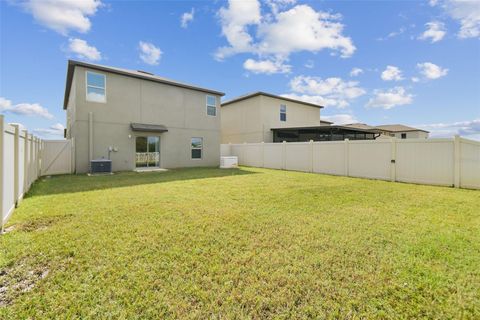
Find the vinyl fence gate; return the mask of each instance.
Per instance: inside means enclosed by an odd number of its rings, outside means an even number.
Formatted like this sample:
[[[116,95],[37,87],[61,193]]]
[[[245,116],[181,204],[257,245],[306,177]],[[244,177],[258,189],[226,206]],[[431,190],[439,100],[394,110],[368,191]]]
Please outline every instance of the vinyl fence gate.
[[[43,143],[42,165],[41,174],[43,175],[47,175],[68,174],[73,173],[74,163],[72,154],[73,146],[73,140],[44,140]]]

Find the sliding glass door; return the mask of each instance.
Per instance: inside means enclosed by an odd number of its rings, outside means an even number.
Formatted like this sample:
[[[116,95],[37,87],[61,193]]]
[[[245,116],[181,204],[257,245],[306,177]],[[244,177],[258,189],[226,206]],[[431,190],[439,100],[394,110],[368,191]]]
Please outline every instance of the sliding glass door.
[[[149,136],[147,137],[136,137],[136,168],[155,167],[159,167],[160,155],[159,136]]]

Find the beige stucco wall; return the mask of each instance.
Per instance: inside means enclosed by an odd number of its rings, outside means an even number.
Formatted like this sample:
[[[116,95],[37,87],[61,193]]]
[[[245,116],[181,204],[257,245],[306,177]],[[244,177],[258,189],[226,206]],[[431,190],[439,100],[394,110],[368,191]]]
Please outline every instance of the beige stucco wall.
[[[262,142],[273,142],[272,128],[310,126],[318,126],[320,123],[320,108],[309,106],[299,103],[288,101],[282,99],[259,95],[227,105],[222,108],[221,130],[222,136],[222,143],[241,143],[245,142],[249,143]],[[280,104],[286,105],[287,109],[287,122],[280,121]]]
[[[106,74],[106,103],[94,103],[86,100],[86,84],[85,77],[87,69],[77,66],[74,74],[76,95],[75,104],[75,113],[71,131],[72,136],[75,140],[75,152],[76,172],[81,173],[88,171],[89,161],[89,137],[88,116],[91,111],[93,118],[93,159],[108,157],[108,146],[118,147],[118,152],[111,153],[113,171],[131,170],[135,169],[135,136],[160,136],[160,167],[167,168],[201,166],[219,166],[220,148],[220,97],[216,95],[217,103],[217,117],[207,116],[206,109],[206,99],[207,93],[106,72],[90,71]],[[167,126],[168,132],[162,133],[144,133],[132,131],[130,127],[131,122],[150,124],[159,124]],[[203,137],[203,159],[191,159],[191,153],[190,142],[192,137]]]
[[[424,139],[428,138],[428,133],[421,131],[411,131],[407,132],[404,132],[402,133],[406,133],[406,138],[409,139],[415,139],[424,138]],[[401,136],[402,132],[398,132],[394,134],[396,138],[401,139]]]
[[[221,108],[222,110],[221,129],[222,143],[228,143],[259,142],[263,140],[263,132],[261,106],[261,96],[256,96],[251,98],[234,103]]]
[[[396,137],[397,139],[401,139],[401,137],[402,133],[406,133],[406,139],[427,139],[429,135],[427,132],[421,131],[410,131],[406,132],[399,132],[386,134],[382,134],[379,138],[383,139],[386,138]]]

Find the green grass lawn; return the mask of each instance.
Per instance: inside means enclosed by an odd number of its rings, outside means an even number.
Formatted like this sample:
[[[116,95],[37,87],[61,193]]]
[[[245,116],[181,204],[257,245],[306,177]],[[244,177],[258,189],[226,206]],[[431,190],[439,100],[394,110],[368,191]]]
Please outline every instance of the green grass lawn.
[[[235,170],[205,169],[188,169],[154,173],[123,173],[110,176],[63,176],[39,179],[8,224],[14,228],[0,238],[0,318],[96,318],[160,319],[165,318],[197,319],[340,318],[354,319],[365,318],[453,318],[478,319],[480,315],[480,191],[396,183],[313,174],[250,168]]]

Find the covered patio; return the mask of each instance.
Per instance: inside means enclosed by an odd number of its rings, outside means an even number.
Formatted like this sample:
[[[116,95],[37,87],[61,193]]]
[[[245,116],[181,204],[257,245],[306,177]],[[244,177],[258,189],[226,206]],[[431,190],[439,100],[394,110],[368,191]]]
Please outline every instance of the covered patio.
[[[375,130],[368,130],[336,125],[322,125],[324,126],[304,127],[280,128],[272,128],[273,136],[273,142],[306,142],[311,140],[316,141],[335,141],[347,139],[352,140],[374,140],[381,134]]]

